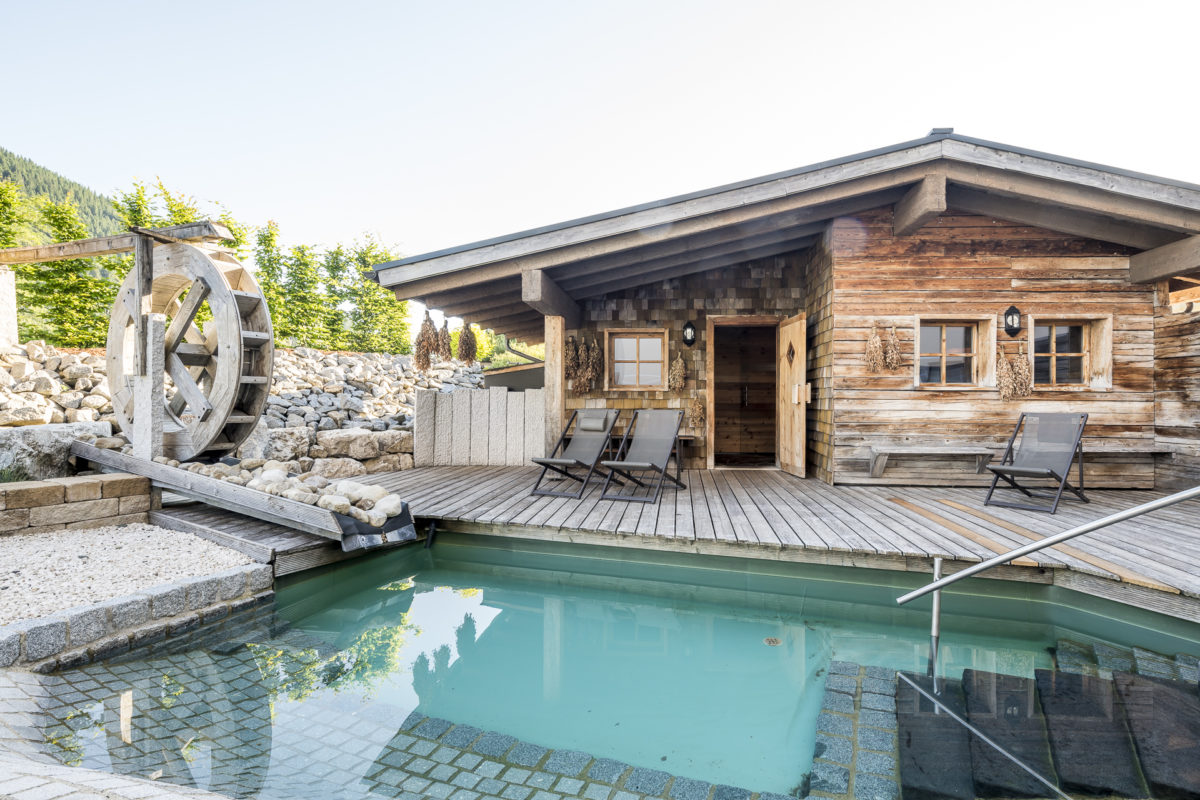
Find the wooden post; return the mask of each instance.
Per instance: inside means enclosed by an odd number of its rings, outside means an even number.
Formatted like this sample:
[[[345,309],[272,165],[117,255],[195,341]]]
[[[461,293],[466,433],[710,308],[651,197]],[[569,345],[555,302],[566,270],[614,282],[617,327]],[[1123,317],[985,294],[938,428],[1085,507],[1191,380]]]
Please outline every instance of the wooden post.
[[[544,324],[545,357],[544,368],[544,377],[545,453],[549,454],[557,442],[565,417],[565,400],[566,382],[564,370],[563,353],[565,338],[565,319],[560,316],[546,316]]]
[[[137,312],[135,319],[135,373],[139,376],[146,376],[148,372],[148,361],[154,357],[147,354],[147,317],[151,312],[153,273],[153,257],[154,241],[149,236],[139,235],[136,240],[134,249],[135,255],[135,269],[137,277],[135,285],[135,305]]]
[[[145,341],[141,343],[146,357],[144,373],[133,377],[134,416],[138,424],[129,432],[134,456],[150,460],[163,454],[163,430],[165,399],[164,392],[164,354],[165,316],[161,314],[148,314],[144,316]]]
[[[15,291],[15,275],[11,269],[0,268],[0,348],[6,348],[17,343],[18,339],[17,316],[17,311]]]

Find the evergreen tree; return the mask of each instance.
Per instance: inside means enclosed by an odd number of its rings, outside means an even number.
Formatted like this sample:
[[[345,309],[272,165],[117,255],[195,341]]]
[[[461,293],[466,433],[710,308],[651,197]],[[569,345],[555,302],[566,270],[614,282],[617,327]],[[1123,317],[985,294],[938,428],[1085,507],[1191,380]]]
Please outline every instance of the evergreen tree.
[[[18,184],[9,180],[0,180],[0,249],[20,246],[25,237],[28,228],[29,218],[25,196]]]
[[[270,220],[265,227],[258,229],[255,242],[254,257],[256,268],[256,278],[270,313],[276,342],[282,344],[292,335],[288,308],[285,302],[284,275],[284,258],[279,246],[278,224]]]
[[[44,338],[60,346],[77,347],[96,347],[105,345],[109,310],[116,296],[118,285],[108,278],[99,259],[77,259],[16,266],[19,313],[19,323],[24,325],[23,337],[28,338]],[[69,198],[61,203],[43,199],[38,203],[39,220],[56,243],[89,237],[88,232],[73,202]]]

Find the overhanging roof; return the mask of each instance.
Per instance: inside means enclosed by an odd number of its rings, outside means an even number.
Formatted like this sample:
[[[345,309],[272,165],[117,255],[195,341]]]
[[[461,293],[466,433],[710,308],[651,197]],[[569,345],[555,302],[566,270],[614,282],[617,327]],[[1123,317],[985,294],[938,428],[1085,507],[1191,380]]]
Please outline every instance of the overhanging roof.
[[[832,218],[897,203],[897,231],[909,234],[946,207],[1148,250],[1144,273],[1148,280],[1180,266],[1179,252],[1167,253],[1166,267],[1151,256],[1166,244],[1190,258],[1190,244],[1200,240],[1200,186],[962,136],[937,128],[928,137],[809,166],[377,265],[377,281],[398,294],[503,332],[539,340],[543,313],[571,315],[575,300],[809,247]]]

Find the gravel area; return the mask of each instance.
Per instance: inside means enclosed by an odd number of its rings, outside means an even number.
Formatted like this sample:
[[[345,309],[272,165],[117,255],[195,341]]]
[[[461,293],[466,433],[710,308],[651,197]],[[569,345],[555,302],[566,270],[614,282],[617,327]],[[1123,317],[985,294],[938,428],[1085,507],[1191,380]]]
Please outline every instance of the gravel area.
[[[188,533],[174,531],[147,524],[132,524],[122,526],[28,534],[16,534],[0,537],[0,624],[44,616],[73,607],[103,601],[183,578],[206,575],[253,562],[246,555]]]

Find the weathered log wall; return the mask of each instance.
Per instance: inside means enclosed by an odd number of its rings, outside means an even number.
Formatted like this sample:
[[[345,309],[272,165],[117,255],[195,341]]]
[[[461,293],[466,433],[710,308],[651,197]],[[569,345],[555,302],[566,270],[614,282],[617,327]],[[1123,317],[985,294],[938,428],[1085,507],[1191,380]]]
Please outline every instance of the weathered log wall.
[[[1167,286],[1165,282],[1159,285],[1155,315],[1154,367],[1155,393],[1155,436],[1157,444],[1170,451],[1159,456],[1156,467],[1156,489],[1184,489],[1200,484],[1200,313],[1173,314],[1167,301]]]
[[[890,207],[834,221],[828,237],[832,254],[834,480],[838,483],[869,483],[974,485],[990,479],[974,473],[973,460],[936,456],[892,457],[882,478],[870,478],[869,457],[871,445],[1003,445],[1021,411],[1087,412],[1090,416],[1085,441],[1088,485],[1151,487],[1155,479],[1154,290],[1127,282],[1129,249],[976,215],[944,214],[910,236],[894,237]],[[997,343],[1014,359],[1021,341],[1029,354],[1032,336],[1027,323],[1030,314],[1043,319],[1062,316],[1112,318],[1111,388],[1093,386],[1056,389],[1039,386],[1030,397],[1002,401],[994,385],[939,389],[913,386],[917,315],[951,317],[973,314],[995,320]],[[869,373],[864,355],[873,322],[884,335],[895,325],[904,359],[901,369]],[[1002,313],[1013,304],[1025,315],[1021,334],[1012,340],[1003,331]]]

